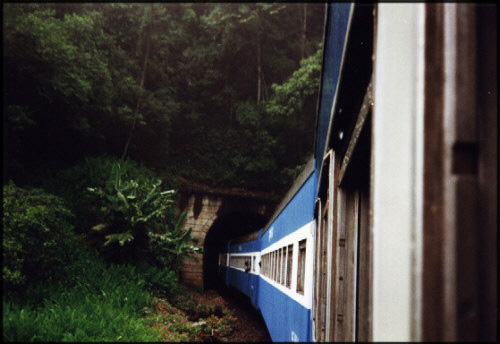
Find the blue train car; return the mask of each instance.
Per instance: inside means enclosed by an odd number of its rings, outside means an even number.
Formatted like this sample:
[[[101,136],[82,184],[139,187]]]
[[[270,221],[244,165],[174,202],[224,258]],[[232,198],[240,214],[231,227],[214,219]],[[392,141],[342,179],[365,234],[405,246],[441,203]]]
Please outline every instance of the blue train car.
[[[260,237],[261,253],[261,260],[260,283],[258,291],[258,305],[273,341],[312,341],[311,317],[312,295],[313,261],[313,235],[314,227],[313,222],[314,198],[316,186],[315,177],[314,161],[312,158],[278,209],[276,214],[262,232]]]
[[[316,133],[315,153],[282,201],[266,226],[258,234],[232,240],[227,245],[227,251],[220,254],[220,277],[226,281],[226,286],[234,287],[250,298],[253,306],[260,311],[273,341],[313,341],[313,291],[314,251],[314,209],[317,195],[319,174],[318,169],[322,164],[323,151],[325,150],[331,114],[331,106],[335,92],[341,67],[342,54],[349,20],[351,14],[352,4],[329,4],[325,32],[322,83],[319,112],[316,124]],[[246,272],[245,262],[249,262],[251,271]]]
[[[497,101],[496,73],[491,73],[496,57],[496,12],[490,6],[471,4],[366,4],[328,3],[314,155],[264,228],[244,238],[232,239],[220,256],[220,277],[250,298],[254,307],[260,311],[273,341],[324,341],[328,342],[375,341],[495,341],[497,335],[496,286],[497,275],[496,250],[496,143]]]
[[[228,267],[226,274],[227,282],[228,280],[227,286],[234,287],[247,296],[248,296],[253,306],[258,309],[257,298],[257,293],[259,285],[259,276],[260,246],[260,242],[258,238],[260,232],[257,231],[246,236],[234,239],[229,242],[229,258]]]
[[[267,225],[262,230],[232,240],[227,243],[227,250],[219,254],[219,274],[228,287],[233,287],[249,297],[253,306],[260,311],[273,341],[310,341],[312,337],[311,320],[313,264],[313,229],[314,194],[316,187],[316,179],[313,159],[311,159]]]
[[[218,277],[224,284],[227,288],[229,285],[228,273],[229,265],[229,243],[230,242],[226,243],[225,248],[219,252],[218,267]]]

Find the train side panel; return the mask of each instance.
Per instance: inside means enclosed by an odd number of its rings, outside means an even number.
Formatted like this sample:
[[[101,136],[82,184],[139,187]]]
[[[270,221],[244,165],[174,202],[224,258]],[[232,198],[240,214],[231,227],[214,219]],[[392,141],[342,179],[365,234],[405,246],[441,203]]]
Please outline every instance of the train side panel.
[[[313,164],[307,178],[280,213],[266,228],[261,237],[261,256],[262,262],[260,283],[258,293],[258,305],[273,341],[311,341],[312,337],[311,318],[312,291],[313,247],[313,216],[316,182]],[[291,263],[292,267],[286,267]]]
[[[313,220],[313,215],[315,198],[316,184],[313,171],[301,188],[290,201],[280,214],[270,225],[266,231],[263,231],[261,238],[261,248],[264,249],[305,225]]]
[[[232,268],[228,269],[229,279],[229,285],[235,288],[250,298],[250,300],[255,308],[257,308],[256,297],[260,281],[259,280],[259,276],[256,274],[239,270]]]
[[[310,341],[310,327],[308,319],[310,319],[311,309],[310,310],[280,291],[272,284],[261,278],[260,280],[259,299],[259,306],[270,335],[273,341]]]
[[[229,250],[231,255],[229,264],[230,266],[227,271],[228,286],[232,286],[250,298],[252,305],[258,310],[257,295],[258,295],[259,283],[260,241],[257,233],[256,237],[257,239],[246,242],[235,242],[231,244]],[[242,266],[234,261],[236,259],[242,259],[250,264],[248,267],[249,271],[245,271],[245,266]],[[230,262],[233,258],[233,263]]]

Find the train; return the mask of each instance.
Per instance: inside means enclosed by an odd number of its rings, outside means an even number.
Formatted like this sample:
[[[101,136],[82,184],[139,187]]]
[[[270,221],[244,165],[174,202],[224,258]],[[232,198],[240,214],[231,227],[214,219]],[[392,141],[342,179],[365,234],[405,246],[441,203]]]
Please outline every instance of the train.
[[[314,154],[265,226],[254,232],[227,240],[218,254],[218,276],[225,286],[236,289],[250,299],[252,306],[260,312],[273,341],[497,341],[497,150],[497,43],[496,4],[456,3],[329,3],[326,7],[321,78],[317,109]]]

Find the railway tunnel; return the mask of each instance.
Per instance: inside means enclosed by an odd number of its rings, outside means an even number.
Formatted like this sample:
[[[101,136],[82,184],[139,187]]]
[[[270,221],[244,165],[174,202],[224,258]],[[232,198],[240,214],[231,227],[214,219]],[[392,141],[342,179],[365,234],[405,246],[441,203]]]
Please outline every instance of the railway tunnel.
[[[236,212],[225,214],[216,219],[206,235],[204,246],[203,269],[203,279],[204,290],[214,290],[234,307],[235,315],[246,325],[239,329],[240,337],[245,339],[245,341],[252,341],[271,342],[271,337],[261,312],[255,309],[248,297],[233,287],[227,288],[223,280],[218,277],[218,254],[225,246],[228,240],[233,239],[234,237],[256,232],[265,226],[268,220],[266,216],[258,213],[247,211],[236,211]]]
[[[181,273],[181,280],[186,284],[201,290],[216,288],[215,281],[219,247],[228,239],[240,236],[260,229],[267,223],[277,206],[279,198],[264,192],[256,192],[240,189],[231,189],[211,188],[204,185],[188,183],[179,187],[179,210],[187,212],[185,228],[192,228],[192,236],[197,246],[203,249],[203,254],[198,256],[198,260],[186,259],[182,262]]]
[[[216,219],[206,236],[204,245],[203,270],[203,284],[205,290],[212,289],[221,289],[220,280],[216,278],[217,274],[218,254],[224,247],[226,242],[230,239],[240,235],[244,235],[261,229],[266,223],[267,219],[262,215],[257,213],[242,211],[238,211],[230,214],[226,214]]]

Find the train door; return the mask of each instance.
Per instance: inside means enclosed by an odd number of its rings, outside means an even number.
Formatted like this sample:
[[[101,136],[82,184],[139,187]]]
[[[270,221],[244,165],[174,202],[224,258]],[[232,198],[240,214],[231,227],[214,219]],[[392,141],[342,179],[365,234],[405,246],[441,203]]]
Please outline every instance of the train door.
[[[315,215],[317,224],[315,285],[314,312],[314,340],[319,341],[371,341],[371,261],[370,194],[371,128],[371,116],[373,101],[371,88],[374,18],[372,5],[356,4],[350,14],[348,33],[343,54],[341,70],[333,106],[330,126],[328,131],[327,148],[319,178],[318,201]]]
[[[336,276],[334,289],[337,297],[332,325],[334,329],[333,341],[371,341],[371,230],[369,220],[370,198],[370,181],[371,112],[369,105],[366,111],[358,115],[359,128],[355,129],[347,144],[347,148],[342,157],[342,162],[339,161],[338,192],[338,223],[336,231],[338,232],[336,265],[332,274]],[[369,85],[365,101],[370,98]]]
[[[316,202],[315,212],[316,230],[315,244],[316,249],[315,256],[314,287],[315,285],[313,311],[314,335],[315,341],[331,341],[331,327],[329,326],[331,315],[331,306],[335,298],[335,294],[330,292],[332,287],[332,260],[335,256],[334,252],[335,232],[333,232],[333,211],[334,207],[333,196],[334,189],[333,185],[334,175],[334,154],[331,150],[325,157],[323,162],[319,196]]]
[[[338,299],[336,305],[335,334],[335,341],[368,341],[370,337],[370,320],[371,252],[371,235],[369,223],[369,185],[367,177],[369,169],[369,156],[363,156],[362,164],[356,172],[363,174],[348,182],[344,181],[339,190],[339,218],[338,263],[337,267]]]
[[[334,184],[336,201],[333,232],[335,236],[335,255],[331,260],[332,278],[331,292],[335,297],[330,316],[331,341],[372,341],[372,238],[370,218],[371,196],[370,197],[372,117],[373,99],[372,91],[374,7],[367,4],[355,6],[351,18],[348,38],[346,43],[341,74],[334,106],[329,145],[335,151],[335,173]]]
[[[323,257],[323,250],[321,246],[322,233],[321,228],[322,221],[321,216],[322,212],[321,207],[321,199],[317,198],[315,205],[315,211],[314,215],[315,221],[315,247],[314,274],[314,288],[313,311],[313,338],[317,341],[324,341],[325,324],[324,321],[324,302],[323,289],[321,276],[324,272]]]
[[[340,155],[331,150],[325,157],[321,174],[319,191],[315,209],[316,230],[315,275],[315,289],[313,310],[314,332],[314,341],[369,341],[371,337],[371,240],[371,232],[369,215],[370,203],[370,181],[371,123],[371,107],[367,106],[358,116],[358,126],[346,143],[347,147]],[[371,85],[366,88],[365,104],[371,103]],[[336,156],[340,156],[336,161]]]

